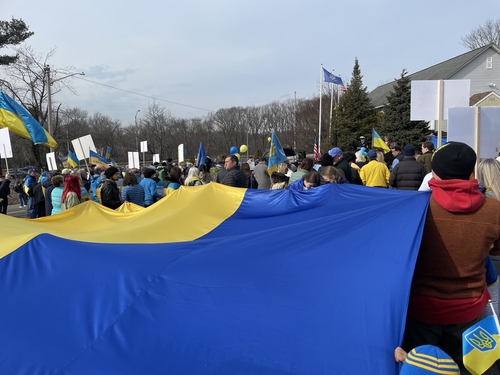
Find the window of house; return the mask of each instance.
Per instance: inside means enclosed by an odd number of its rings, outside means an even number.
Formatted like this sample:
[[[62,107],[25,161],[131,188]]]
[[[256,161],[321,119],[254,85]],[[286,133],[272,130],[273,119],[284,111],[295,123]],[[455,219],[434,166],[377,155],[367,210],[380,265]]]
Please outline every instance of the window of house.
[[[486,69],[492,69],[492,64],[493,60],[492,62],[493,58],[491,57],[487,57],[486,64]]]

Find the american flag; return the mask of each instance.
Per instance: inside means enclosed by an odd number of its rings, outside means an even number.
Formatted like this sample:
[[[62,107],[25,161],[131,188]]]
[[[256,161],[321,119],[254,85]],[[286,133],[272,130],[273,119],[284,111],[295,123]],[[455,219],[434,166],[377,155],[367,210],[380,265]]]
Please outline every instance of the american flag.
[[[348,91],[347,90],[343,83],[342,82],[339,86],[343,94],[344,94]]]
[[[320,158],[320,154],[319,154],[317,138],[317,137],[315,132],[314,139],[314,150],[313,148],[314,155],[314,159],[316,163]]]

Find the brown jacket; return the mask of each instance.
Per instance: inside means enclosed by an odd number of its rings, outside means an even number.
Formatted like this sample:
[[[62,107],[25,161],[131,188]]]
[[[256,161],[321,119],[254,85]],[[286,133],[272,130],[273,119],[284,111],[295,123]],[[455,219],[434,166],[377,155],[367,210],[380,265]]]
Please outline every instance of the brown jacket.
[[[480,297],[485,286],[485,260],[489,253],[496,255],[500,255],[500,201],[490,198],[485,198],[484,202],[477,210],[467,213],[453,213],[446,210],[442,207],[431,197],[419,253],[414,273],[411,293],[415,294],[443,299],[469,298]]]

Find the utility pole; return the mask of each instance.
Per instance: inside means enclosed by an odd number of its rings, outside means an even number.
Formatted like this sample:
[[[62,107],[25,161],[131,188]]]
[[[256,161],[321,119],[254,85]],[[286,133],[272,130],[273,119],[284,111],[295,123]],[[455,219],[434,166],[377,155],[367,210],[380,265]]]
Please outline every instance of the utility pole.
[[[50,66],[46,65],[44,69],[46,77],[47,92],[48,102],[47,114],[48,134],[52,136],[52,119],[51,98],[51,87],[50,70]],[[51,147],[49,152],[53,152],[53,148]]]
[[[52,113],[51,92],[51,85],[56,82],[69,77],[76,75],[85,75],[84,72],[73,73],[57,79],[51,81],[50,74],[50,65],[45,65],[44,69],[46,81],[47,91],[47,101],[48,105],[47,112],[47,123],[48,131],[49,135],[53,136],[52,127]],[[54,152],[53,148],[50,148],[50,152]]]
[[[139,108],[136,112],[135,117],[135,124],[136,140],[136,149],[139,149],[138,139],[137,132],[138,132],[137,125],[137,116],[140,111],[140,110]]]

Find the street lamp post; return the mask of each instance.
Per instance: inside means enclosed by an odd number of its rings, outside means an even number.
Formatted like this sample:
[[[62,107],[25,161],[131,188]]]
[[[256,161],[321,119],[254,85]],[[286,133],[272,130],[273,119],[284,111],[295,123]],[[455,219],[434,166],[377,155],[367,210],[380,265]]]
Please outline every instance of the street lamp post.
[[[48,131],[49,135],[53,136],[52,131],[52,119],[51,96],[51,85],[56,82],[72,76],[79,75],[85,75],[85,73],[83,72],[73,73],[57,79],[53,80],[51,80],[50,75],[50,66],[46,65],[44,68],[46,75],[47,94],[48,100],[47,117]],[[50,148],[50,152],[52,152],[54,148]]]

